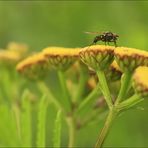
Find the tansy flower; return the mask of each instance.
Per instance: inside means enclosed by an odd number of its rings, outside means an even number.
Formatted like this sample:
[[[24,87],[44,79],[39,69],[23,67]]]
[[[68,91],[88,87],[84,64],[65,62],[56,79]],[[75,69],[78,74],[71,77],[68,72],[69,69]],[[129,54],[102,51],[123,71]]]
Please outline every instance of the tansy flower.
[[[49,63],[50,63],[50,65],[59,70],[66,70],[78,59],[79,55],[79,48],[74,48],[76,49],[71,48],[57,47],[49,47],[44,49],[43,48],[43,53],[46,58],[47,58]]]
[[[134,87],[137,93],[141,95],[143,97],[148,97],[148,67],[145,66],[141,66],[137,68],[134,73],[133,77]]]
[[[0,63],[8,63],[9,64],[17,62],[20,58],[20,57],[17,53],[6,50],[1,49],[0,52]]]
[[[40,79],[44,78],[49,68],[49,64],[48,66],[47,62],[48,64],[47,60],[42,53],[38,53],[38,54],[33,55],[25,59],[19,63],[18,64],[16,68],[18,72],[19,72],[25,76],[31,79],[36,79],[40,78]]]
[[[114,58],[114,53],[113,55],[114,49],[116,47],[111,46],[99,45],[94,45],[92,46],[86,47],[82,49],[81,50],[79,54],[80,56],[82,61],[87,65],[95,70],[103,70],[109,66],[112,62]]]
[[[28,50],[28,46],[27,45],[22,43],[10,42],[7,46],[7,50],[10,51],[14,52],[18,54],[22,57],[25,55],[23,54],[26,54]]]
[[[133,72],[132,71],[139,66],[144,66],[142,65],[148,66],[148,52],[132,48],[122,47],[118,47],[114,50],[116,51],[114,52],[116,60],[120,67],[125,73],[125,71],[129,71]]]

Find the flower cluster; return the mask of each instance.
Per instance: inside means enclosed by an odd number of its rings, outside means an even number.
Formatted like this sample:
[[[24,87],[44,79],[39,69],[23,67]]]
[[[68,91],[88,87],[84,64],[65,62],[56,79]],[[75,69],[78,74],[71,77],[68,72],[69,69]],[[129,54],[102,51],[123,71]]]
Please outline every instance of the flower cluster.
[[[77,127],[77,123],[82,126],[83,124],[91,119],[94,120],[94,115],[90,114],[94,111],[94,104],[98,98],[103,98],[103,105],[100,105],[95,110],[97,114],[97,109],[101,106],[106,110],[108,105],[109,113],[105,125],[97,142],[95,147],[101,147],[107,134],[112,121],[120,112],[131,107],[140,102],[144,100],[140,97],[148,98],[148,81],[147,77],[148,73],[148,52],[132,48],[123,47],[119,47],[100,45],[93,45],[81,49],[79,48],[50,47],[45,48],[40,52],[36,54],[30,56],[19,63],[16,68],[20,73],[27,77],[31,79],[40,79],[44,78],[49,71],[49,69],[55,69],[58,75],[62,93],[61,96],[61,100],[53,97],[53,102],[58,106],[63,109],[66,117],[68,116],[67,123],[72,122],[74,128]],[[110,86],[112,86],[107,84],[114,81],[117,81],[117,87],[112,88],[113,92],[110,91]],[[136,96],[132,90],[129,94],[132,82],[136,92]],[[73,81],[69,81],[68,77],[72,78],[77,79],[72,85]],[[70,67],[72,68],[68,72],[70,76],[64,75]],[[122,83],[118,83],[120,79]],[[131,96],[128,99],[127,96]],[[88,120],[88,115],[90,117]],[[92,112],[89,110],[93,110]]]
[[[59,70],[67,70],[78,58],[79,53],[79,49],[78,48],[74,49],[70,48],[54,47],[49,47],[44,49],[40,52],[30,56],[22,61],[17,65],[17,70],[24,75],[27,76],[32,79],[35,79],[44,77],[47,73],[49,68],[55,68]]]

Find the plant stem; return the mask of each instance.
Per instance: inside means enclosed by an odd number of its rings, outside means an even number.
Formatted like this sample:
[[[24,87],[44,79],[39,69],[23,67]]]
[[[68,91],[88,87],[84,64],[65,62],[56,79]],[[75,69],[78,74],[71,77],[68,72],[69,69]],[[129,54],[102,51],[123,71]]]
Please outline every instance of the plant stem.
[[[101,88],[101,90],[105,98],[107,104],[110,110],[111,110],[113,105],[112,100],[111,94],[108,86],[104,72],[100,70],[98,70],[97,73],[98,79],[99,77],[99,81]]]
[[[81,68],[80,72],[79,85],[78,83],[77,93],[75,98],[76,100],[74,101],[79,101],[82,97],[83,94],[85,90],[85,87],[87,80],[88,77],[83,68],[82,70]]]
[[[121,83],[121,87],[117,98],[115,104],[117,105],[125,96],[130,87],[131,80],[132,74],[131,72],[125,72],[123,76],[122,75]]]
[[[15,117],[17,130],[18,136],[19,141],[21,142],[22,138],[21,140],[21,132],[20,119],[20,110],[18,106],[18,104],[15,104],[11,107],[13,107],[14,117]]]
[[[53,148],[55,148],[60,147],[61,143],[61,133],[62,119],[62,113],[60,109],[57,113],[57,116],[55,120],[54,130],[53,141]]]
[[[67,122],[69,129],[69,139],[68,148],[70,148],[74,147],[75,137],[75,131],[76,131],[73,117],[69,117],[67,118]]]
[[[111,109],[113,110],[110,110],[106,120],[103,128],[96,143],[95,148],[101,148],[108,134],[113,121],[115,118],[117,114],[117,111],[115,109]]]
[[[46,84],[43,82],[42,81],[38,81],[37,85],[39,89],[42,93],[46,94],[49,99],[49,101],[50,99],[53,104],[54,102],[55,107],[58,109],[62,109],[63,110],[61,105],[53,95],[49,87],[47,88]]]
[[[120,103],[117,107],[119,110],[123,110],[128,109],[141,102],[145,99],[141,98],[142,97],[136,94],[126,100]]]
[[[69,93],[66,85],[66,79],[64,73],[64,72],[59,70],[58,72],[58,76],[59,78],[62,91],[63,95],[64,99],[63,97],[64,101],[63,99],[64,104],[63,102],[64,107],[68,113],[69,112],[70,112],[72,108],[72,103],[70,99]]]
[[[96,87],[95,86],[95,90],[94,88],[93,90],[86,98],[85,97],[83,102],[82,100],[82,102],[79,106],[76,112],[79,114],[79,113],[83,112],[83,113],[87,112],[87,108],[88,104],[90,108],[90,102],[95,100],[93,99],[98,96],[100,92],[99,89],[100,89],[99,82]],[[84,109],[85,107],[86,109]]]

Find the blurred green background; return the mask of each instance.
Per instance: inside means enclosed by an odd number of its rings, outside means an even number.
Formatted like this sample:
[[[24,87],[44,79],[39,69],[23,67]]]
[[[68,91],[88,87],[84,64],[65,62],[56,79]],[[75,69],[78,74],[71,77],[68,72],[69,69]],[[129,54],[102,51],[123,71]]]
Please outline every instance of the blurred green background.
[[[148,9],[148,2],[144,1],[100,1],[96,2],[86,1],[20,1],[0,1],[0,47],[5,48],[8,42],[12,41],[21,42],[28,44],[31,50],[38,51],[46,47],[51,45],[68,47],[81,47],[86,46],[92,42],[94,35],[88,35],[83,33],[86,31],[96,31],[100,32],[105,31],[111,31],[117,33],[120,37],[118,43],[119,46],[124,46],[133,47],[141,49],[146,50],[148,49],[148,28],[148,19],[147,15]],[[105,146],[120,147],[148,147],[148,143],[147,139],[148,135],[148,102],[146,99],[145,102],[140,106],[144,107],[144,110],[137,109],[133,109],[121,115],[114,123],[113,127],[105,143]],[[79,135],[77,138],[77,146],[90,146],[94,145],[99,130],[104,124],[99,122],[98,126],[93,124],[84,129],[79,131]],[[67,141],[63,136],[63,140]],[[52,117],[53,115],[49,115]]]
[[[126,46],[135,47],[143,49],[148,49],[147,36],[147,28],[148,22],[147,15],[148,3],[145,1],[140,2],[136,1],[135,2],[119,1],[107,1],[105,2],[101,1],[97,2],[83,1],[70,1],[72,2],[64,1],[12,1],[0,1],[0,16],[1,20],[0,27],[0,44],[2,48],[10,41],[15,41],[28,43],[32,48],[34,50],[39,50],[49,45],[55,45],[73,47],[81,46],[85,46],[92,42],[94,36],[90,35],[84,34],[84,31],[96,31],[100,32],[105,31],[111,31],[116,33],[120,35],[119,46]]]

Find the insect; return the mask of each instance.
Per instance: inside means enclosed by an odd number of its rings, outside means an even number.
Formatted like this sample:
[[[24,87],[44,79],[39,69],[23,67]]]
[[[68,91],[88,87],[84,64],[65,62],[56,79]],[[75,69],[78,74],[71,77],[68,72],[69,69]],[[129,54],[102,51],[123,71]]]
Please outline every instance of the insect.
[[[101,41],[105,43],[105,45],[108,44],[109,46],[110,41],[111,43],[112,41],[117,48],[117,43],[116,42],[119,36],[116,34],[109,31],[105,32],[104,32],[100,34],[99,32],[86,32],[84,33],[91,34],[98,34],[94,39],[92,44],[90,45],[93,45],[97,43],[99,41]]]

